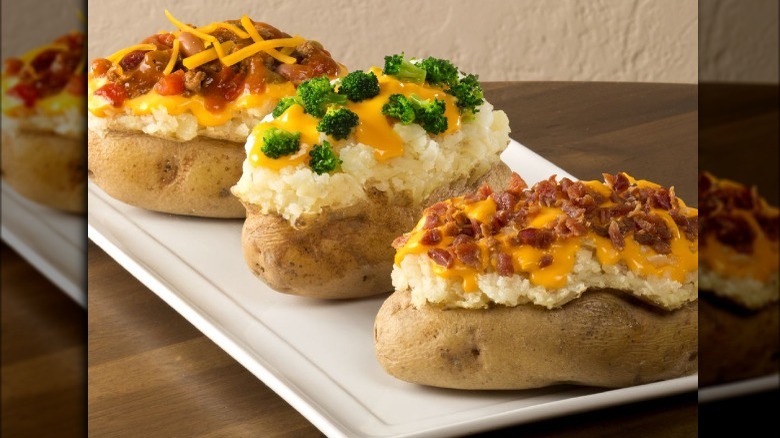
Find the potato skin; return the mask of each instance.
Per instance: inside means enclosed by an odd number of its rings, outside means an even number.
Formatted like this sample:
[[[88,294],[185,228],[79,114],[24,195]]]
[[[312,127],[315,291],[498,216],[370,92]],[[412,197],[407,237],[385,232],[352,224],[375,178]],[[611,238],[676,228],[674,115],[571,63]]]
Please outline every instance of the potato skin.
[[[707,292],[700,294],[701,306],[699,316],[699,346],[701,361],[699,369],[699,385],[705,386],[758,377],[776,373],[780,370],[780,303],[776,302],[757,310],[748,310]]]
[[[230,189],[240,178],[245,157],[244,147],[242,143],[198,137],[188,141],[178,141],[160,138],[136,132],[109,130],[104,138],[90,131],[88,135],[88,163],[90,178],[110,196],[128,204],[153,211],[185,215],[219,218],[244,218],[245,210],[239,201],[230,193]]]
[[[83,146],[83,138],[66,137],[52,132],[22,129],[18,131],[2,133],[2,155],[1,159],[3,180],[21,195],[35,202],[57,209],[74,213],[84,213],[86,209],[86,157]]]
[[[511,172],[504,163],[500,162],[479,178],[462,178],[437,190],[420,204],[393,205],[379,192],[371,194],[366,202],[348,208],[328,211],[299,218],[295,228],[279,214],[263,214],[258,207],[250,204],[246,205],[247,216],[242,233],[242,246],[245,259],[252,272],[277,291],[297,295],[328,299],[358,298],[392,291],[390,275],[395,251],[391,245],[393,240],[413,227],[419,219],[424,208],[436,202],[474,190],[487,181],[494,188],[504,187]]]
[[[388,373],[401,380],[424,385],[461,389],[525,389],[560,384],[574,384],[605,387],[624,387],[693,374],[697,369],[697,303],[693,302],[673,312],[663,311],[617,291],[607,290],[592,290],[561,308],[552,310],[539,306],[496,307],[485,310],[457,309],[446,310],[432,306],[414,309],[408,290],[393,293],[382,306],[375,320],[375,352],[379,362]]]

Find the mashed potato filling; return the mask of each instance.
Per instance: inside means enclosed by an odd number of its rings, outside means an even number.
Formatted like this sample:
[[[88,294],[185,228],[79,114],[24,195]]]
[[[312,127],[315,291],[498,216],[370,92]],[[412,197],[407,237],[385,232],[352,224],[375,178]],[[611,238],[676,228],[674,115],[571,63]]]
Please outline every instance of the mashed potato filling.
[[[392,126],[392,132],[400,138],[403,148],[400,156],[380,161],[373,146],[362,143],[351,137],[333,144],[343,162],[340,171],[318,175],[304,164],[284,167],[278,170],[253,165],[248,158],[244,163],[242,177],[232,190],[243,202],[259,206],[263,213],[278,213],[292,224],[302,215],[321,213],[325,208],[334,209],[347,207],[368,199],[369,192],[382,192],[395,202],[418,202],[430,195],[435,189],[457,178],[482,175],[500,160],[499,156],[509,142],[509,123],[504,111],[494,111],[492,105],[484,102],[473,119],[460,124],[460,130],[432,137],[417,124],[404,125],[399,122]],[[246,145],[247,155],[251,156],[256,141],[251,136]],[[320,133],[319,142],[328,137]]]

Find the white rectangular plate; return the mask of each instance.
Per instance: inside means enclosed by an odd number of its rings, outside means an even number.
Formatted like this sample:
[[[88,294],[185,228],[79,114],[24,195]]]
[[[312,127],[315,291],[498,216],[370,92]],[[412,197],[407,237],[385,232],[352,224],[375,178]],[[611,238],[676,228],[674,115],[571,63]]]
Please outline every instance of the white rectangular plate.
[[[243,259],[241,248],[241,220],[211,220],[158,214],[131,207],[114,200],[93,184],[89,184],[89,237],[154,292],[289,403],[328,436],[414,437],[464,434],[660,396],[695,390],[697,386],[697,375],[635,387],[613,390],[564,386],[522,391],[460,391],[422,387],[396,380],[383,371],[374,357],[373,326],[375,316],[386,295],[369,299],[332,302],[295,297],[275,292],[251,274]],[[502,158],[530,184],[554,174],[560,177],[571,175],[513,140]]]
[[[86,220],[85,216],[62,212],[34,203],[16,193],[10,186],[2,183],[2,224],[1,229],[2,239],[34,267],[80,305],[86,308],[86,247],[85,232]]]

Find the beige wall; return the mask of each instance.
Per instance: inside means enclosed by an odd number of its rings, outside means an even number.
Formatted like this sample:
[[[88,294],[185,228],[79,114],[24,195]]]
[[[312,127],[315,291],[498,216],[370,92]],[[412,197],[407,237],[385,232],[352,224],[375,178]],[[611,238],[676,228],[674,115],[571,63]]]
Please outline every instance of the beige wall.
[[[36,47],[49,43],[58,37],[74,30],[84,29],[83,15],[85,3],[81,0],[40,0],[32,1],[2,0],[2,39],[2,54],[3,58],[20,55]]]
[[[700,81],[709,81],[778,83],[778,31],[778,10],[780,2],[776,0],[700,0]]]
[[[178,19],[198,25],[222,19],[239,18],[244,12],[256,20],[265,21],[286,31],[321,41],[334,55],[352,70],[382,64],[384,55],[402,51],[415,56],[432,55],[451,59],[464,70],[479,74],[483,80],[543,80],[696,82],[698,73],[697,56],[697,0],[428,0],[333,0],[329,1],[301,0],[291,1],[273,0],[247,1],[168,0],[162,3],[155,0],[89,0],[89,57],[105,56],[154,32],[173,28],[162,13],[166,6]]]

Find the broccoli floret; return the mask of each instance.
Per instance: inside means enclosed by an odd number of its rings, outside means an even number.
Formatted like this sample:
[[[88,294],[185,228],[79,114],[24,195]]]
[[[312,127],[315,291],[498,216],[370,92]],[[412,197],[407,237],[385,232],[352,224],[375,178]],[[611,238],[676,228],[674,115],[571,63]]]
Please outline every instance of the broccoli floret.
[[[298,100],[304,108],[305,112],[319,118],[323,117],[327,110],[328,105],[333,104],[338,104],[343,105],[347,103],[347,97],[336,93],[328,78],[325,76],[311,79],[301,83],[298,87],[297,92]]]
[[[266,156],[273,159],[277,159],[282,156],[293,154],[300,149],[300,132],[293,133],[276,128],[270,128],[264,132],[262,139],[263,141],[262,151]]]
[[[317,130],[331,136],[336,139],[344,139],[348,137],[354,127],[358,126],[359,120],[358,115],[346,108],[341,108],[337,109],[331,109],[325,114],[317,126]]]
[[[322,145],[316,145],[309,151],[310,161],[309,163],[312,170],[318,174],[329,173],[339,168],[343,161],[337,157],[330,144],[328,141],[323,141]]]
[[[449,122],[445,116],[445,101],[436,99],[430,100],[424,100],[415,95],[411,95],[409,99],[415,111],[415,122],[422,126],[428,132],[434,134],[438,134],[446,131]]]
[[[458,84],[450,87],[446,92],[454,96],[457,100],[457,105],[461,111],[470,111],[472,114],[478,112],[477,107],[481,105],[484,101],[484,94],[478,80],[478,76],[470,74],[459,80]]]
[[[419,63],[418,66],[426,71],[426,81],[430,84],[444,84],[452,87],[458,83],[459,71],[450,61],[431,57],[428,57]]]
[[[426,78],[426,71],[418,66],[405,59],[404,54],[402,53],[385,57],[385,65],[383,71],[384,74],[393,76],[402,81],[418,83],[423,83]]]
[[[298,103],[297,98],[295,97],[283,97],[278,103],[274,109],[272,113],[273,117],[277,118],[280,116],[291,106]]]
[[[411,123],[415,120],[415,111],[413,106],[405,96],[401,94],[392,94],[382,108],[382,114],[400,120],[402,124],[407,125]]]
[[[380,90],[378,80],[373,72],[366,73],[360,70],[356,70],[346,75],[341,81],[338,93],[346,96],[350,101],[357,102],[372,98],[379,94]]]

